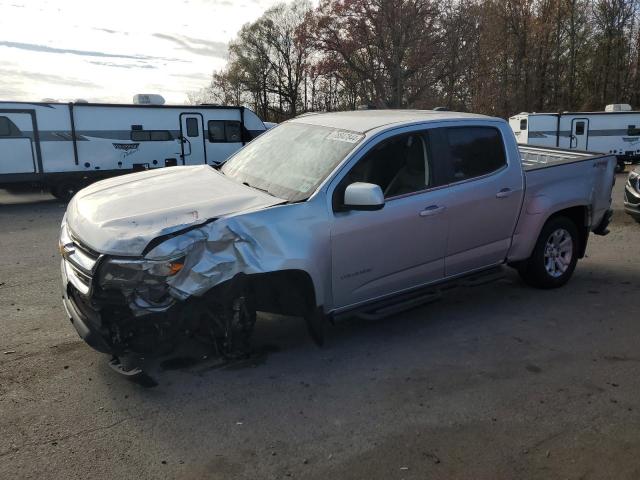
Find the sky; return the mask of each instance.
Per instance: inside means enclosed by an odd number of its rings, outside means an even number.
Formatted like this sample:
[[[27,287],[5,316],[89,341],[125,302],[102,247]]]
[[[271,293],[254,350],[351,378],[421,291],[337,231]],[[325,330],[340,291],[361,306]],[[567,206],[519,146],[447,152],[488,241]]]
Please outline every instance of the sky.
[[[226,65],[227,43],[233,39],[242,25],[256,19],[277,0],[0,0],[0,100],[40,101],[46,98],[64,102],[83,99],[93,102],[131,103],[134,93],[157,93],[173,104],[186,103],[186,93],[206,86],[213,71]]]

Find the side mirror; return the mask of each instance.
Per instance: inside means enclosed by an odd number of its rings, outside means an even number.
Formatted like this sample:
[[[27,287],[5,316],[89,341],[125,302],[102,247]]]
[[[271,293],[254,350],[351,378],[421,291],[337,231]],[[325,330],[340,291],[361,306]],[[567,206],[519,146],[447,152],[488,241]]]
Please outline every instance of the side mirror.
[[[385,203],[384,196],[380,186],[374,184],[361,182],[357,182],[351,184],[346,187],[344,197],[344,208],[347,210],[359,210],[370,211],[382,209]]]

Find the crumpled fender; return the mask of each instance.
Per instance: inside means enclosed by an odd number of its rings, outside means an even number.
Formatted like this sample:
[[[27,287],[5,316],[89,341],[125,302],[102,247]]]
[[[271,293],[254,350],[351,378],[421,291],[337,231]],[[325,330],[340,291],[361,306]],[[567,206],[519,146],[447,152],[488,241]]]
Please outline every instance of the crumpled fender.
[[[309,202],[278,206],[258,211],[221,218],[167,240],[151,250],[145,257],[151,259],[170,258],[187,251],[184,268],[168,281],[171,295],[183,301],[191,296],[201,296],[214,287],[242,273],[247,275],[273,272],[285,270],[302,270],[312,278],[317,299],[323,299],[326,288],[325,282],[329,279],[329,263],[321,260],[329,258],[329,233],[326,228],[326,211],[314,208]]]

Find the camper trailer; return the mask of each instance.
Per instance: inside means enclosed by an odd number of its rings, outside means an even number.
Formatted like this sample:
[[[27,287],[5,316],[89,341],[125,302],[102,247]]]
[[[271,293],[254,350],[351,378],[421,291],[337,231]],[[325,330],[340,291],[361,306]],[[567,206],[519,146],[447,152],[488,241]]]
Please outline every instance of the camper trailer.
[[[81,101],[69,103],[50,103],[0,102],[0,185],[9,186],[18,183],[36,183],[50,189],[53,195],[61,199],[68,199],[79,189],[96,180],[135,171],[170,166],[208,164],[214,166],[222,164],[229,156],[265,130],[264,123],[247,108],[210,105],[186,106],[163,105],[163,97],[151,95],[135,95],[133,104],[100,104]]]
[[[523,113],[513,116],[509,119],[509,123],[519,143],[532,145],[593,152],[616,155],[618,161],[617,170],[623,171],[626,163],[637,164],[640,160],[640,111],[633,111],[629,105],[623,104],[607,105],[604,112]]]

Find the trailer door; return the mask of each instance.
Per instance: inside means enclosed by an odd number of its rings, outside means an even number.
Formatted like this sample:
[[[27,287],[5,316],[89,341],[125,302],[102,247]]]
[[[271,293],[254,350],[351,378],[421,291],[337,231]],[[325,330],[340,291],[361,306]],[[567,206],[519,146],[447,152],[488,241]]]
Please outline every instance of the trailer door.
[[[576,118],[572,120],[572,127],[570,141],[570,148],[573,149],[586,151],[588,146],[588,142],[589,120],[585,118]]]
[[[202,115],[198,113],[183,113],[180,115],[181,129],[181,153],[182,165],[197,165],[206,163],[206,154],[205,150],[203,122]]]
[[[32,142],[33,129],[32,114],[28,113],[11,113],[5,112],[0,114],[0,174],[35,173],[36,169],[36,161],[35,154]]]

